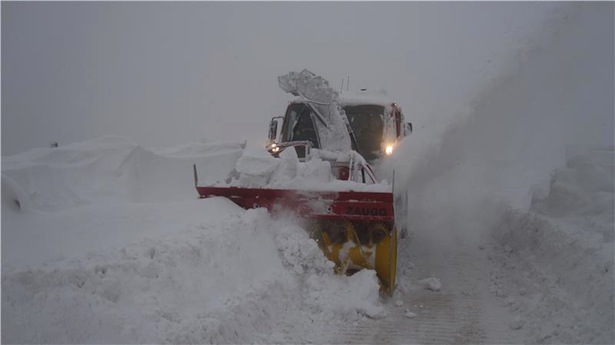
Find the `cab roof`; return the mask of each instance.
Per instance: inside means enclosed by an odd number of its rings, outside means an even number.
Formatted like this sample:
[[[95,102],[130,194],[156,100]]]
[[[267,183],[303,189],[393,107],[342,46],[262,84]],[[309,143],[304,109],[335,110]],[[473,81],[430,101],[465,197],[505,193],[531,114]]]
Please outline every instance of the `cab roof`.
[[[380,105],[384,107],[389,111],[392,104],[396,105],[398,109],[402,108],[394,100],[383,95],[378,93],[362,92],[353,92],[349,93],[347,92],[339,95],[338,100],[341,106],[354,105],[370,104],[375,105]],[[298,97],[290,101],[293,103],[299,103],[304,100]]]

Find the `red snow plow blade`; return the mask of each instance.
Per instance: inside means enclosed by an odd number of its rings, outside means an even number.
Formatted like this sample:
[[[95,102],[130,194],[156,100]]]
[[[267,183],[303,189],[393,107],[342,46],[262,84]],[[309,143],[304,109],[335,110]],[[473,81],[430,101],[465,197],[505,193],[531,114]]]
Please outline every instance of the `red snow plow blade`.
[[[197,190],[201,198],[205,198],[219,196],[228,198],[241,207],[246,209],[264,207],[273,213],[284,210],[293,210],[298,216],[322,219],[353,220],[389,222],[394,221],[393,198],[392,193],[342,191],[338,192],[304,191],[281,189],[249,188],[239,187],[213,187],[197,186]]]
[[[336,264],[336,268],[339,273],[351,273],[363,268],[374,269],[379,277],[383,291],[392,295],[395,286],[397,247],[397,230],[394,223],[393,193],[383,192],[347,191],[305,191],[281,189],[230,187],[196,186],[200,198],[219,197],[226,197],[244,209],[265,207],[271,213],[290,212],[309,220],[308,230],[313,238],[318,242],[324,254]]]

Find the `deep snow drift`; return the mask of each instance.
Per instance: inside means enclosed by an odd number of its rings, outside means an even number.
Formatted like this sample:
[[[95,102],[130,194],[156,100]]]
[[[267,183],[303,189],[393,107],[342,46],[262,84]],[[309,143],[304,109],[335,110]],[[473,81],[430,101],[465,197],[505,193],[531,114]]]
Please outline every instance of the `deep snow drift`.
[[[265,210],[243,210],[224,198],[197,200],[192,177],[192,163],[198,164],[201,180],[215,181],[226,177],[242,153],[239,144],[209,143],[188,145],[170,150],[149,150],[122,138],[109,137],[57,148],[30,151],[3,160],[2,184],[2,341],[13,343],[160,343],[246,342],[272,335],[260,333],[283,321],[286,314],[300,309],[322,322],[360,319],[365,316],[376,317],[382,315],[376,273],[370,270],[351,277],[337,277],[317,246],[295,220],[284,219],[272,220]]]
[[[508,208],[493,229],[495,240],[500,246],[491,254],[493,259],[499,262],[499,267],[491,274],[498,293],[513,310],[518,311],[527,322],[534,342],[565,343],[613,343],[614,307],[615,303],[613,289],[614,280],[613,215],[615,209],[613,188],[614,150],[593,150],[569,153],[566,167],[556,170],[550,182],[549,193],[545,196],[535,195],[529,213]]]

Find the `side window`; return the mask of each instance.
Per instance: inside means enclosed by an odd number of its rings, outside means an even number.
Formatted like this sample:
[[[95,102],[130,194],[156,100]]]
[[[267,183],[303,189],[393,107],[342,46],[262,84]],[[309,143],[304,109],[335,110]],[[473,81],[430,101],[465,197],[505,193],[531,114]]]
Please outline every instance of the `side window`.
[[[285,142],[292,141],[292,129],[296,126],[298,115],[296,108],[293,107],[289,108],[289,109],[284,122],[283,126],[283,130],[282,141]]]
[[[283,142],[302,140],[304,139],[297,139],[297,135],[300,133],[300,129],[306,126],[310,120],[310,111],[308,107],[304,104],[291,104],[288,108],[283,127]]]

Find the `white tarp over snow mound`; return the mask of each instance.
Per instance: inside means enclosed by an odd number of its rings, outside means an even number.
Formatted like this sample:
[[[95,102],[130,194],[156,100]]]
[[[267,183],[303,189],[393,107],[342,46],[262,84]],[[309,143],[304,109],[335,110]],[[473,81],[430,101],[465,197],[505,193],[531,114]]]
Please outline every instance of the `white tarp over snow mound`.
[[[136,202],[167,200],[184,200],[196,197],[193,180],[192,165],[196,164],[203,180],[217,181],[226,177],[242,153],[242,149],[239,143],[198,143],[167,149],[150,149],[142,147],[123,137],[108,136],[85,142],[76,143],[56,148],[46,148],[34,149],[21,154],[2,158],[2,173],[3,185],[19,187],[19,191],[10,191],[19,194],[19,203],[33,210],[50,211],[100,203],[121,201]],[[215,159],[216,164],[209,164],[210,159]]]

